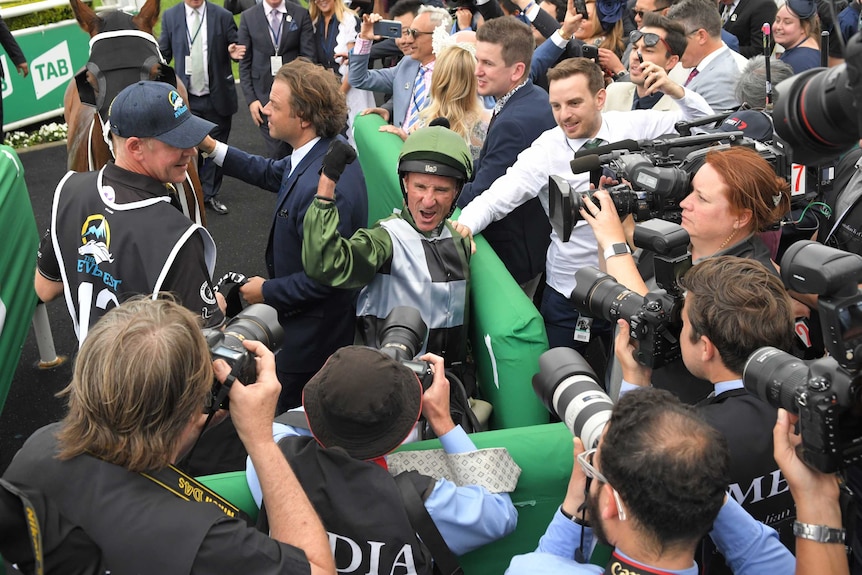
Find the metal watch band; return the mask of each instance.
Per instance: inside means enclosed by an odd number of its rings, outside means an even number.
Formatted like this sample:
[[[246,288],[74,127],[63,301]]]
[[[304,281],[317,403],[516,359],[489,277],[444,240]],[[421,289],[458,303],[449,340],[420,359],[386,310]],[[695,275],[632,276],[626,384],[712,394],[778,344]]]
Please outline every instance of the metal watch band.
[[[794,521],[793,530],[794,536],[822,543],[839,543],[843,544],[845,541],[846,530],[842,528],[833,528],[822,525],[816,525]]]

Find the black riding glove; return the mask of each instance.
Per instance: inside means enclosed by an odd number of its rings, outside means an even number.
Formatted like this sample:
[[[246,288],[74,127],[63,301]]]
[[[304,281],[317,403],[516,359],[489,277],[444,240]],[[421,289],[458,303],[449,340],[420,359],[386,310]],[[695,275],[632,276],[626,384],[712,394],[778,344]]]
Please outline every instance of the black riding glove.
[[[331,143],[324,157],[321,170],[324,175],[333,181],[337,183],[346,166],[351,163],[356,159],[356,151],[346,141],[336,138]]]

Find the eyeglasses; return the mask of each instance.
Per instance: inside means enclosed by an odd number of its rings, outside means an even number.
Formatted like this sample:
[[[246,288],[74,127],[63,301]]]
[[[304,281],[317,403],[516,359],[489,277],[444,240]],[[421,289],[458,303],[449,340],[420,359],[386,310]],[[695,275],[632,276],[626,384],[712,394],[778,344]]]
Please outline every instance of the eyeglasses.
[[[417,36],[424,35],[429,35],[433,34],[433,31],[427,32],[429,31],[422,31],[411,28],[406,29],[406,34],[414,38],[414,40]]]
[[[660,13],[668,7],[666,6],[664,7],[651,10],[634,9],[633,14],[639,18],[643,18],[645,13]]]
[[[655,47],[660,41],[664,46],[669,54],[674,55],[674,52],[665,39],[654,33],[645,33],[639,30],[633,30],[630,34],[630,44],[634,45],[642,38],[646,47]]]
[[[685,36],[689,37],[693,35],[698,33],[702,28],[698,28],[691,31],[687,31]]]
[[[595,479],[602,483],[610,485],[606,477],[593,466],[592,461],[594,456],[598,448],[593,448],[580,453],[577,457],[578,462],[587,478],[590,479]],[[620,497],[616,489],[611,486],[618,512],[618,516],[620,520],[626,520],[627,516]]]

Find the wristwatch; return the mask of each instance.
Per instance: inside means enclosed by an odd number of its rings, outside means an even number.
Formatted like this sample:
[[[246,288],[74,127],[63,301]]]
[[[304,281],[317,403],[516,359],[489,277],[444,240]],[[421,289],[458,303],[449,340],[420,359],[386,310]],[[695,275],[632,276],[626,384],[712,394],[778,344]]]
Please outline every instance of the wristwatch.
[[[846,530],[842,528],[833,528],[822,525],[816,525],[805,523],[798,521],[794,521],[793,528],[793,534],[797,537],[821,543],[845,543]]]
[[[610,246],[604,250],[603,255],[604,259],[607,260],[615,256],[627,254],[631,254],[632,253],[627,243],[615,243]]]

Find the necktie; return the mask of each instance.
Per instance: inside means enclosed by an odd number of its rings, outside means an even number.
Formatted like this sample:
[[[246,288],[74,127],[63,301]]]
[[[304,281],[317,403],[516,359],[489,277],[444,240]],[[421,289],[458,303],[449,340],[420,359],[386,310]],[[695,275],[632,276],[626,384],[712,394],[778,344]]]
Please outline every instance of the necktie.
[[[281,13],[277,10],[273,9],[270,13],[270,23],[272,31],[274,45],[278,48],[280,37],[280,31],[282,20]]]
[[[419,113],[427,106],[427,93],[424,79],[427,68],[420,66],[415,79],[410,107],[403,128],[407,133],[419,122]]]
[[[697,68],[693,68],[684,84],[684,88],[686,86],[699,74],[699,70]]]
[[[607,142],[601,138],[594,138],[585,142],[582,147],[584,149],[594,149],[600,146],[607,144]]]
[[[201,22],[199,10],[194,10],[193,23],[192,27],[195,33],[192,40],[191,53],[192,64],[191,75],[191,91],[196,95],[202,95],[206,89],[206,81],[204,69],[203,46],[203,36],[201,33]]]
[[[733,6],[731,5],[725,5],[723,9],[722,18],[722,24],[726,24],[729,19],[733,11]]]

